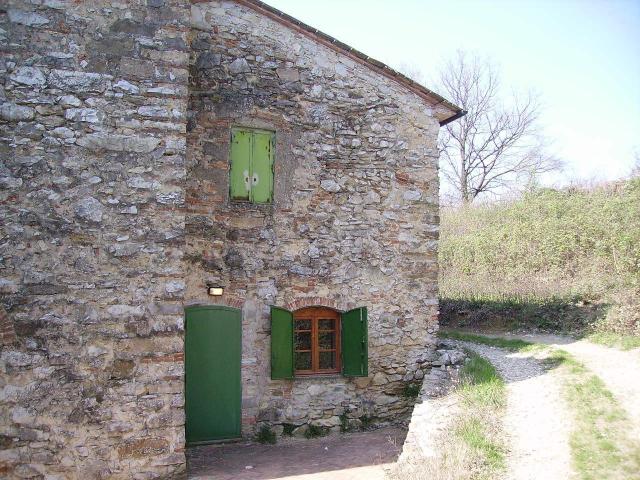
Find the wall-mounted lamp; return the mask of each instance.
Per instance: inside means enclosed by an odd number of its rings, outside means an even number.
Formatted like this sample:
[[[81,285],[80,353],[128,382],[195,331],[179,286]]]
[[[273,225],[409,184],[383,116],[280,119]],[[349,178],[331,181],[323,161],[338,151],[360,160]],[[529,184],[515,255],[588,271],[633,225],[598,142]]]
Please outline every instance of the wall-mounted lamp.
[[[218,286],[209,286],[211,285],[207,286],[208,295],[215,296],[222,296],[224,292],[224,287]]]

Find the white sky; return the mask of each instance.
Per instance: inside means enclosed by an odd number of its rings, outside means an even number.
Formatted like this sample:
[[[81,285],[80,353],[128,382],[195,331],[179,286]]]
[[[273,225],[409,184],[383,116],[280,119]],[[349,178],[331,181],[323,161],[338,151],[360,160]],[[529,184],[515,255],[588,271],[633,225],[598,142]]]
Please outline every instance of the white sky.
[[[427,79],[434,78],[441,59],[452,58],[457,48],[489,56],[499,66],[505,90],[525,91],[532,88],[541,95],[544,108],[542,120],[545,133],[553,142],[553,150],[567,165],[566,171],[555,182],[565,183],[570,180],[607,180],[625,176],[632,169],[634,148],[640,151],[640,0],[341,0],[266,0],[269,4],[395,68],[405,64],[420,70]],[[434,87],[428,80],[426,87]]]

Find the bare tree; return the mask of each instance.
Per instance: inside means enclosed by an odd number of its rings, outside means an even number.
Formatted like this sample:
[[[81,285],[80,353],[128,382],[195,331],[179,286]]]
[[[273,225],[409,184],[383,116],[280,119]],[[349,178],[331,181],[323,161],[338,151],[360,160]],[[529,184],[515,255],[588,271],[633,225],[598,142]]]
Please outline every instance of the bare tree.
[[[630,173],[630,177],[633,178],[640,177],[640,149],[636,149],[634,152],[634,158],[635,162],[631,169]]]
[[[427,86],[427,80],[422,70],[417,65],[410,63],[402,62],[397,66],[397,70],[414,81],[422,85]]]
[[[468,112],[464,117],[448,124],[441,130],[439,145],[443,162],[442,171],[444,178],[453,186],[463,203],[472,202],[479,194],[504,192],[508,188],[535,184],[539,175],[560,168],[560,161],[546,153],[546,141],[539,132],[538,124],[540,107],[537,96],[529,93],[524,99],[514,95],[508,107],[501,102],[498,73],[491,63],[476,56],[459,51],[456,58],[446,63],[440,74],[440,82],[443,95]]]

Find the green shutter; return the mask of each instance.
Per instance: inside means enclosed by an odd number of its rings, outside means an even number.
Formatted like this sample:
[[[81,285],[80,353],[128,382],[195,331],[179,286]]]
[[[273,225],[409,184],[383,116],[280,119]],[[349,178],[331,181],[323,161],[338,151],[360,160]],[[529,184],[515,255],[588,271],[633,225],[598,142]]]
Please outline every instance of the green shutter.
[[[273,132],[257,131],[246,129],[233,129],[231,145],[230,192],[231,200],[247,200],[253,203],[271,203],[273,196],[273,164],[274,136]]]
[[[231,159],[230,178],[230,195],[233,200],[250,200],[251,159],[251,151],[252,137],[251,133],[247,131],[234,129],[232,133],[231,149],[230,154]]]
[[[361,307],[343,313],[341,317],[342,372],[346,376],[368,376],[368,331],[367,311],[366,307]]]
[[[290,311],[277,307],[271,306],[271,379],[289,379],[293,378],[294,367],[293,338],[293,315]]]
[[[270,203],[272,199],[273,183],[272,140],[273,136],[271,133],[253,132],[252,165],[251,192],[251,201],[254,203]]]

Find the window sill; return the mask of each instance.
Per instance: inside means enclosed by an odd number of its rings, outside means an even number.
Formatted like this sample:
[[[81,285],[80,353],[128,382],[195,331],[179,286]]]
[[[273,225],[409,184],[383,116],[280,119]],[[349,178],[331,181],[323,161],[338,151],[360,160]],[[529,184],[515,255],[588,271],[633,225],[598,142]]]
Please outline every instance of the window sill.
[[[293,380],[310,380],[327,379],[331,379],[346,378],[340,373],[328,373],[324,374],[318,374],[298,375],[294,375]]]
[[[275,208],[274,203],[255,203],[239,201],[231,201],[227,203],[229,209],[233,211],[243,212],[244,211],[251,211],[267,213],[273,213]]]

